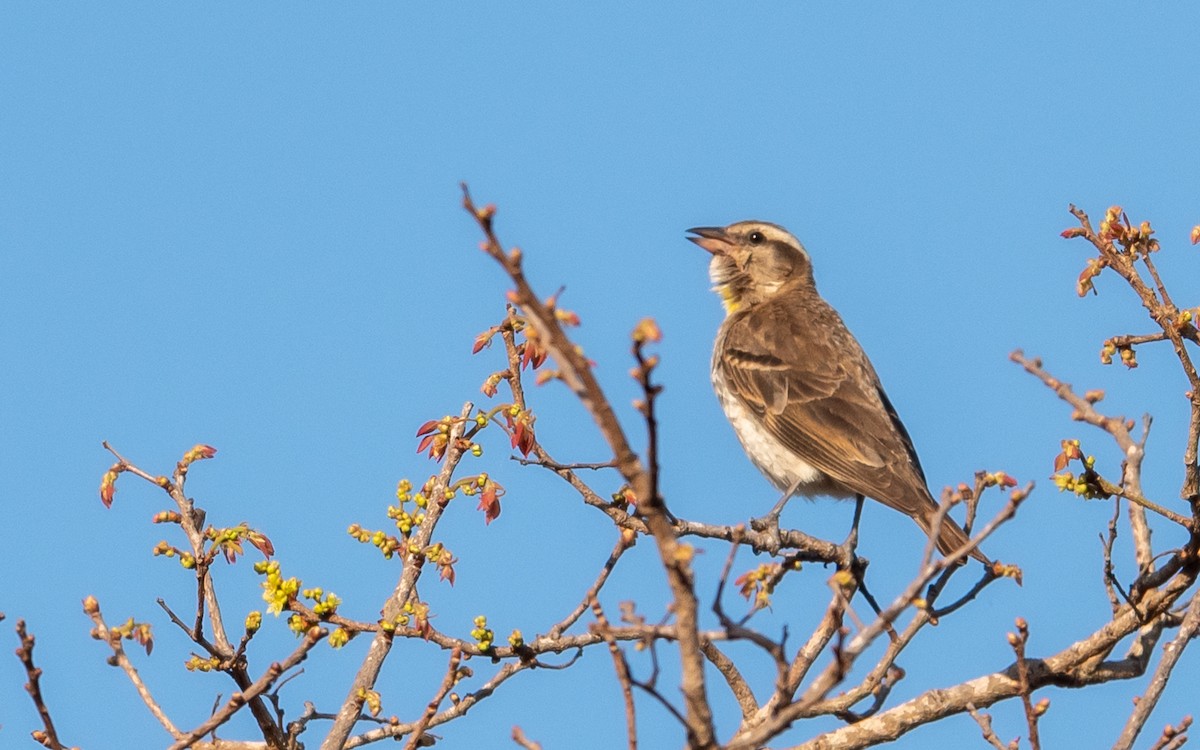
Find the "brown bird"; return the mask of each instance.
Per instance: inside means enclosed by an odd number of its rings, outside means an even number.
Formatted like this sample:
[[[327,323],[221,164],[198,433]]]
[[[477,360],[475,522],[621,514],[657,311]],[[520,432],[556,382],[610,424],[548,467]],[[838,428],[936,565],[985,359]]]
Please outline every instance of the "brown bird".
[[[710,277],[728,315],[717,332],[712,363],[712,381],[717,396],[748,457],[784,495],[767,518],[774,524],[787,499],[794,495],[872,498],[911,517],[930,536],[937,509],[912,442],[889,400],[868,357],[835,310],[817,293],[810,257],[799,241],[781,226],[765,222],[743,221],[723,228],[703,227],[690,229],[688,239],[711,253]],[[946,555],[969,543],[964,530],[947,516],[942,522],[936,547]],[[987,565],[989,559],[976,548],[969,555]]]

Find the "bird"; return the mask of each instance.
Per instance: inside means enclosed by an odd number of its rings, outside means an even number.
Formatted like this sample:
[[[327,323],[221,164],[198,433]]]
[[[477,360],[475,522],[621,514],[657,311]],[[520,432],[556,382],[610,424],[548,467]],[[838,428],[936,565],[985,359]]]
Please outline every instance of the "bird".
[[[791,496],[872,499],[911,517],[931,537],[939,508],[931,494],[912,439],[890,401],[869,358],[836,311],[818,294],[810,255],[796,237],[779,225],[761,221],[742,221],[723,227],[698,227],[687,230],[689,240],[710,253],[709,276],[726,312],[714,342],[711,377],[714,391],[749,459],[783,495],[767,517],[778,530],[778,516]],[[936,545],[945,556],[969,544],[968,534],[947,515],[941,521]],[[991,561],[976,547],[969,556],[986,564]]]

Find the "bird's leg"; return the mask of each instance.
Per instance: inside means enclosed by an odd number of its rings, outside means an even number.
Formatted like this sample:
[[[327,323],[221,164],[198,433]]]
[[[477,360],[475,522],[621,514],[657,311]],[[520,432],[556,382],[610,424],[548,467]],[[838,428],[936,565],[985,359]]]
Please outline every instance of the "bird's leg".
[[[847,549],[853,559],[857,559],[855,552],[858,540],[859,526],[864,505],[865,497],[861,494],[855,494],[855,500],[856,504],[851,529],[846,539],[843,544]]]
[[[767,534],[769,543],[773,546],[768,551],[773,555],[782,545],[782,537],[779,524],[779,518],[784,508],[790,499],[798,490],[802,481],[798,479],[783,494],[768,514],[759,518],[751,519],[751,527],[756,530]]]
[[[860,494],[855,494],[855,509],[851,529],[841,547],[846,556],[847,569],[853,576],[859,588],[863,593],[878,615],[879,609],[870,594],[866,591],[864,577],[865,565],[857,555],[856,550],[858,541],[859,529],[864,503],[864,496]]]

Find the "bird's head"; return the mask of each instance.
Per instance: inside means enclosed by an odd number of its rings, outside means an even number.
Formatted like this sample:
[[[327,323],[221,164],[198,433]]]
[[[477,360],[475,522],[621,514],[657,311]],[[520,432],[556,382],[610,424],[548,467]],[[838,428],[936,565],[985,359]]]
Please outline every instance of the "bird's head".
[[[722,228],[699,227],[686,230],[695,236],[687,238],[712,254],[709,273],[714,289],[722,298],[727,314],[742,308],[752,307],[770,299],[786,288],[792,287],[794,282],[812,285],[812,268],[808,254],[799,241],[785,229],[775,224],[758,221],[742,221]]]

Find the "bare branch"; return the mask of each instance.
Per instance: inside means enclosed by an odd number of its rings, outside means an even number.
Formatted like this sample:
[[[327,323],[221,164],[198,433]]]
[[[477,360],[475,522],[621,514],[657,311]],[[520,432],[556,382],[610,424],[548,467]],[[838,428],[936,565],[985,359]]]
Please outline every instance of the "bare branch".
[[[1040,739],[1038,729],[1038,721],[1048,705],[1048,701],[1044,700],[1035,706],[1032,701],[1033,688],[1029,682],[1029,672],[1025,648],[1028,641],[1028,626],[1024,618],[1016,618],[1017,634],[1009,633],[1009,641],[1015,651],[1019,694],[1021,698],[1028,729],[1028,739],[1032,750],[1040,750]]]
[[[300,645],[284,661],[272,663],[261,677],[249,685],[246,690],[232,695],[227,703],[201,724],[189,732],[179,737],[169,750],[184,750],[226,722],[238,711],[255,698],[262,695],[269,690],[282,674],[302,662],[314,646],[329,633],[323,628],[315,627],[309,629]]]
[[[174,739],[178,740],[185,735],[172,723],[154,697],[125,652],[122,644],[120,635],[111,631],[104,620],[98,603],[92,596],[84,600],[84,610],[94,623],[93,637],[104,642],[112,649],[115,662],[124,672],[135,688],[143,702],[151,713]]]
[[[856,750],[891,741],[918,727],[958,713],[968,712],[968,705],[984,708],[1002,700],[1019,696],[1021,687],[1016,674],[1016,665],[1004,670],[969,680],[949,688],[931,690],[895,707],[855,724],[835,730],[794,746],[794,750]],[[1118,679],[1130,679],[1142,673],[1133,662],[1088,666],[1095,657],[1107,653],[1118,643],[1141,626],[1142,618],[1131,606],[1124,606],[1115,618],[1094,633],[1048,658],[1027,660],[1027,677],[1030,690],[1050,685],[1077,687]],[[1173,577],[1163,588],[1148,592],[1142,603],[1146,617],[1156,617],[1168,611],[1194,581],[1194,575]]]
[[[631,545],[632,539],[623,533],[596,579],[585,594],[583,601],[562,620],[554,625],[547,634],[549,638],[556,639],[576,622],[586,609],[590,607],[594,608],[594,602],[598,596],[600,590],[607,581],[616,564],[624,553]]]
[[[1005,746],[993,730],[990,714],[979,712],[973,704],[968,704],[967,709],[969,713],[979,726],[982,732],[983,737],[991,746],[997,750],[1015,750],[1018,746],[1017,740],[1013,740],[1009,745]]]
[[[16,632],[20,642],[16,655],[21,662],[28,680],[24,687],[30,696],[42,722],[43,729],[32,732],[32,738],[50,750],[67,750],[60,740],[41,690],[40,681],[42,670],[36,666],[33,657],[35,642],[34,636],[28,633],[24,619],[19,619],[16,624]]]
[[[1182,721],[1176,726],[1166,725],[1157,741],[1148,750],[1177,750],[1187,742],[1188,738],[1186,734],[1192,723],[1192,718],[1190,715],[1184,717]]]
[[[1134,440],[1130,431],[1131,420],[1127,422],[1123,417],[1109,417],[1099,413],[1089,401],[1077,395],[1070,385],[1055,378],[1043,369],[1041,359],[1028,359],[1019,349],[1010,354],[1010,359],[1019,364],[1028,372],[1038,378],[1075,409],[1075,418],[1102,429],[1113,437],[1126,457],[1126,477],[1137,479],[1138,474],[1131,467],[1139,467],[1143,454],[1143,444]],[[1137,482],[1128,487],[1107,486],[1104,491],[1112,491],[1147,509],[1164,517],[1192,532],[1196,531],[1198,527],[1195,521],[1167,509],[1145,498],[1136,488],[1141,482]]]
[[[1120,736],[1114,745],[1112,750],[1130,750],[1161,697],[1173,670],[1187,645],[1200,631],[1200,596],[1194,593],[1178,633],[1164,648],[1163,655],[1145,692],[1138,700]]]
[[[637,750],[637,741],[636,709],[633,698],[632,689],[633,683],[628,664],[623,653],[609,633],[611,625],[597,599],[593,598],[591,602],[591,607],[599,626],[598,630],[605,638],[613,661],[625,708],[626,727],[629,750]]]
[[[382,620],[393,623],[411,597],[422,569],[423,559],[419,551],[428,545],[434,529],[447,503],[446,492],[452,476],[463,455],[463,447],[459,444],[466,420],[474,406],[467,401],[460,413],[461,419],[454,422],[450,427],[448,448],[427,508],[425,521],[415,528],[409,548],[419,550],[415,553],[406,550],[403,570],[394,592],[383,607]],[[333,725],[321,746],[321,750],[342,750],[360,714],[368,692],[372,690],[393,643],[394,632],[380,628],[376,633]]]
[[[494,207],[477,208],[465,184],[463,188],[463,207],[475,218],[485,236],[482,248],[499,263],[515,285],[510,298],[535,328],[540,342],[547,348],[558,367],[559,376],[590,413],[613,452],[617,469],[638,498],[638,509],[656,542],[675,602],[675,613],[680,635],[680,649],[683,677],[682,683],[688,714],[688,726],[692,744],[699,748],[709,748],[716,742],[712,713],[704,689],[704,659],[699,642],[696,598],[694,593],[690,563],[691,550],[679,544],[657,490],[655,472],[647,470],[631,447],[623,429],[584,355],[569,339],[550,307],[536,294],[524,276],[520,250],[505,251],[493,229]],[[647,410],[651,407],[651,393],[647,390]],[[645,371],[644,384],[648,384],[649,371]]]
[[[462,657],[462,650],[456,649],[452,651],[445,675],[438,690],[428,704],[420,719],[415,723],[409,740],[405,746],[405,750],[417,750],[421,745],[424,732],[437,712],[438,708],[460,677],[459,668]]]
[[[528,739],[522,730],[519,726],[514,726],[511,734],[513,741],[526,750],[542,750],[542,746],[538,743]]]

